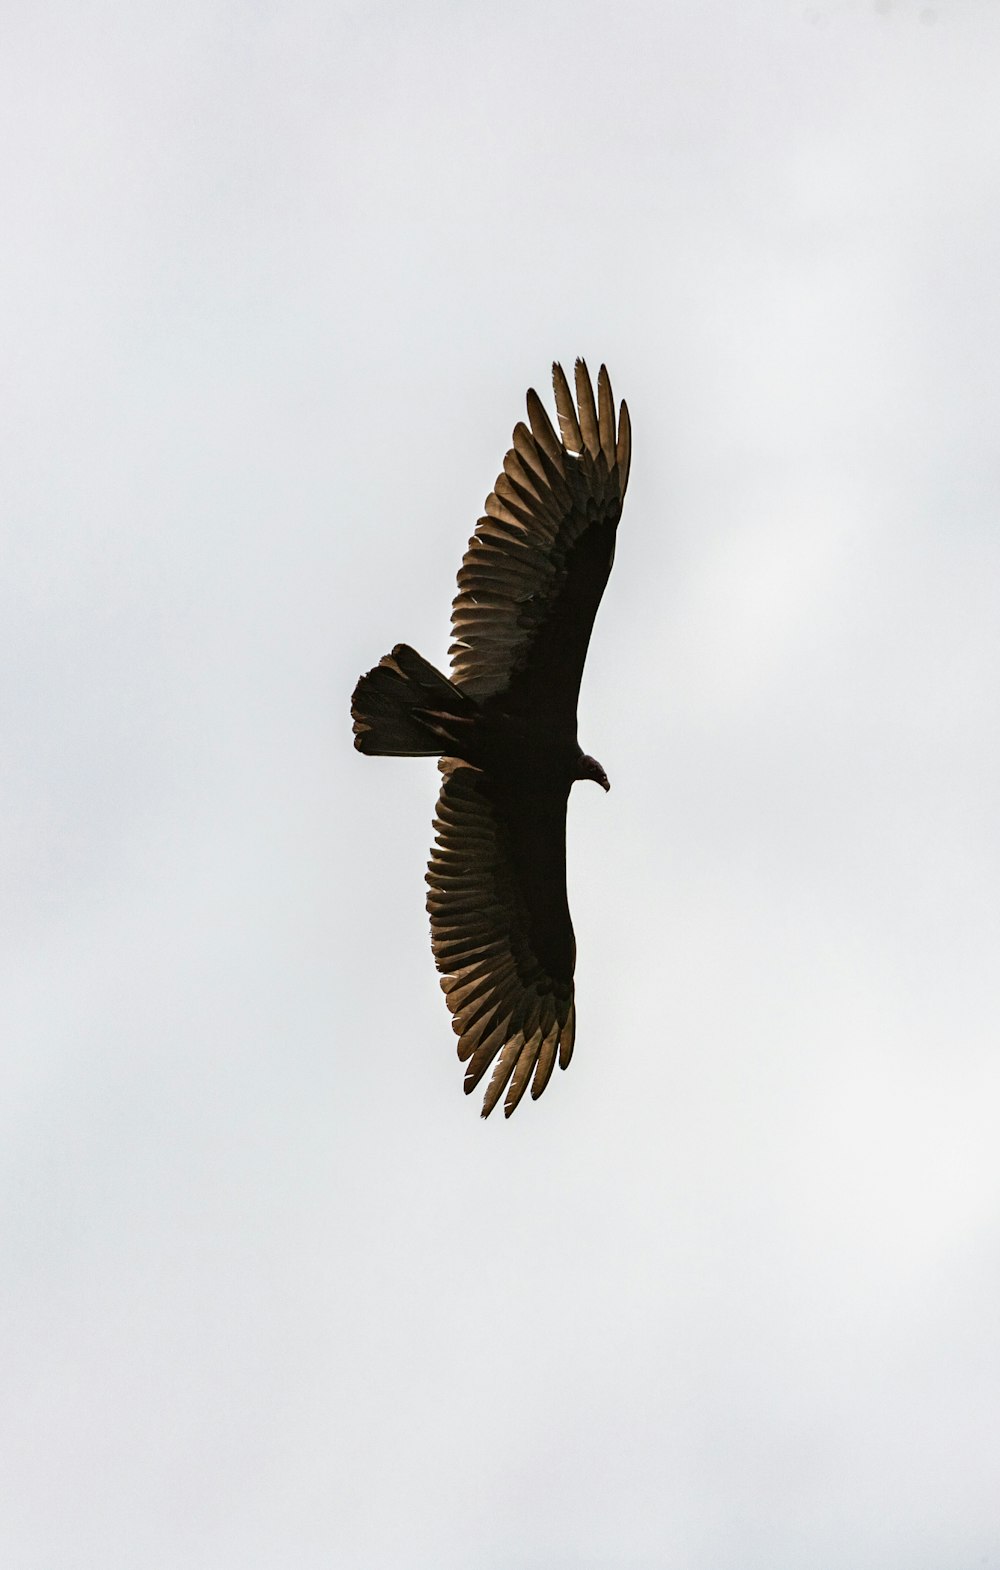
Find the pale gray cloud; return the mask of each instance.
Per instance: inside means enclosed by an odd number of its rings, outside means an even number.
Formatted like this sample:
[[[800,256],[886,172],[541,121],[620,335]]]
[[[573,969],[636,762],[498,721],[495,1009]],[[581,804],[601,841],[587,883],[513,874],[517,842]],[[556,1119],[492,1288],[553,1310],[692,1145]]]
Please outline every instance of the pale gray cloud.
[[[953,3],[320,6],[42,4],[12,19],[2,59],[4,266],[3,882],[5,1080],[0,1137],[4,1214],[3,1562],[22,1567],[406,1567],[937,1570],[997,1560],[1000,1235],[998,568],[1000,22],[988,5]],[[466,1101],[422,911],[435,768],[354,754],[347,705],[355,678],[401,637],[443,661],[455,569],[531,384],[579,352],[607,363],[634,416],[634,464],[615,569],[597,624],[581,707],[581,740],[608,766],[613,792],[574,791],[569,847],[581,1020],[573,1068],[506,1125]]]

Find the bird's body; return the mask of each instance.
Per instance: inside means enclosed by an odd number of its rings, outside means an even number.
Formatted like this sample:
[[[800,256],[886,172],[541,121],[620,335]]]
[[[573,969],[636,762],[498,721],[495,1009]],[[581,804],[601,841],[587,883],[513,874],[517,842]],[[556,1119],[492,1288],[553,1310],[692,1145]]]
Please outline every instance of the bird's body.
[[[567,799],[574,779],[592,779],[609,789],[602,767],[582,752],[577,739],[577,698],[593,621],[610,571],[630,460],[630,424],[624,402],[617,423],[608,375],[602,365],[596,401],[584,362],[576,362],[576,408],[560,366],[552,367],[561,441],[533,390],[527,395],[530,429],[521,423],[460,569],[453,611],[452,678],[446,678],[406,644],[400,644],[357,684],[352,702],[356,747],[371,754],[439,755],[443,781],[435,820],[436,842],[428,873],[432,943],[471,1091],[495,1061],[483,1109],[487,1116],[506,1090],[505,1114],[513,1112],[530,1080],[534,1098],[544,1089],[557,1057],[565,1068],[573,1050],[575,944],[566,895],[565,832]]]

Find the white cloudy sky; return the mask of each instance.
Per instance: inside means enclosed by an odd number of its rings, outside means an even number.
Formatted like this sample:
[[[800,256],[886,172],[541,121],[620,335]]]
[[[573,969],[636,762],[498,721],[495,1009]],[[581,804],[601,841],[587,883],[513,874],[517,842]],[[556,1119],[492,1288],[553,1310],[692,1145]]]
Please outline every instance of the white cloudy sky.
[[[0,1561],[19,1570],[749,1570],[957,1570],[1000,1563],[1000,743],[1000,108],[1000,12],[992,0],[725,0],[631,3],[41,3],[6,8],[0,74],[3,377],[3,1005]],[[636,431],[631,488],[582,698],[581,740],[609,769],[612,795],[581,785],[570,804],[570,886],[579,947],[577,1057],[540,1102],[484,1124],[467,1100],[429,950],[422,886],[436,778],[432,761],[364,760],[351,749],[348,701],[355,678],[400,638],[443,661],[454,572],[531,384],[579,353],[607,361]]]

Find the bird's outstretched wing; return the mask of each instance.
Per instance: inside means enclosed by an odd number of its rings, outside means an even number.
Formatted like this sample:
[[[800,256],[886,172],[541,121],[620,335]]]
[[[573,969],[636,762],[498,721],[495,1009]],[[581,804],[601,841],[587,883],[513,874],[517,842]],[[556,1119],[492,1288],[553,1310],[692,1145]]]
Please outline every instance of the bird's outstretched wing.
[[[553,366],[553,381],[561,435],[560,441],[534,389],[526,395],[530,429],[521,422],[514,429],[513,444],[464,557],[452,614],[453,642],[449,651],[454,682],[479,700],[504,691],[530,704],[538,690],[550,708],[573,714],[593,621],[612,564],[615,536],[628,478],[631,438],[627,406],[622,402],[618,422],[607,368],[601,365],[596,400],[585,362],[576,360],[576,405],[561,366]]]
[[[467,1063],[465,1090],[470,1093],[495,1061],[482,1112],[487,1117],[506,1091],[504,1114],[511,1115],[529,1083],[535,1099],[544,1091],[557,1058],[565,1069],[572,1055],[575,1019],[573,980],[575,945],[566,894],[565,857],[566,794],[522,792],[455,758],[442,758],[440,765],[444,777],[435,818],[436,840],[427,875],[433,949],[458,1041],[459,1058]]]

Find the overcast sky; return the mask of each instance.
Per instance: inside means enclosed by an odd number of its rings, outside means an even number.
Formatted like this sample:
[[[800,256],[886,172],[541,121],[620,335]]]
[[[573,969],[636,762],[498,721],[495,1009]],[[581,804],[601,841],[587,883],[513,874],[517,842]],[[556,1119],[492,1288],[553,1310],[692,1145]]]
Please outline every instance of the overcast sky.
[[[3,997],[0,1561],[14,1570],[916,1570],[1000,1566],[1000,287],[1000,10],[993,0],[719,0],[649,3],[38,3],[6,7],[0,73],[3,419],[1,624]],[[612,794],[580,784],[570,802],[569,881],[578,945],[578,1037],[573,1066],[507,1124],[468,1099],[430,952],[423,883],[437,778],[433,760],[365,759],[352,750],[348,699],[357,676],[402,638],[443,664],[456,569],[532,384],[550,400],[549,363],[580,355],[607,366],[634,419],[632,482],[581,696],[580,741],[606,765]]]

